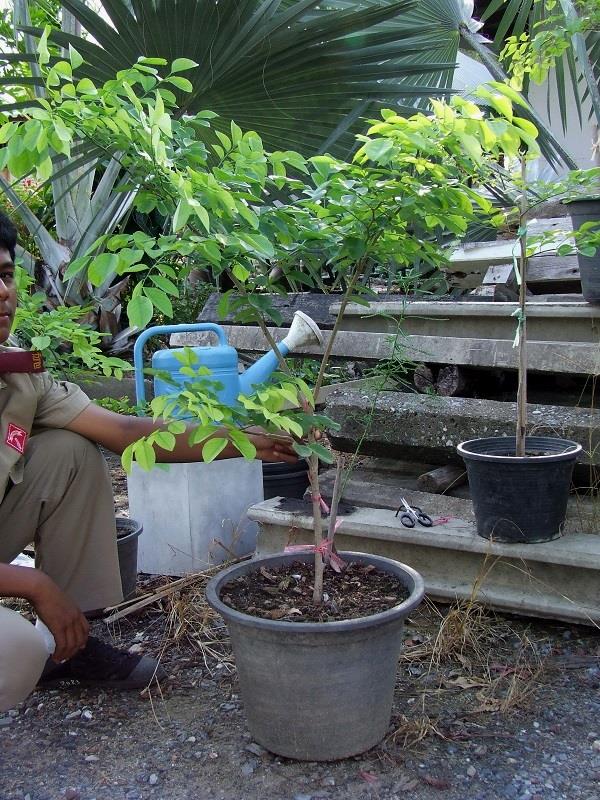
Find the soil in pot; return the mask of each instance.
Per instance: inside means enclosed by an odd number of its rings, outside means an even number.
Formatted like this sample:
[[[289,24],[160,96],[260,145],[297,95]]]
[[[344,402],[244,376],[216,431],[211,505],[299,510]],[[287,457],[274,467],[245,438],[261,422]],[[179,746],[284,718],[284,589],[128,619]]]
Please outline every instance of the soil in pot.
[[[325,622],[363,617],[382,612],[394,607],[408,598],[409,592],[398,577],[378,570],[372,565],[350,563],[340,575],[329,568],[324,573],[324,603],[316,607],[313,602],[313,590],[314,568],[311,564],[296,562],[291,564],[272,569],[262,567],[259,571],[240,576],[225,587],[220,599],[227,605],[243,613],[267,619],[284,620],[292,622]]]

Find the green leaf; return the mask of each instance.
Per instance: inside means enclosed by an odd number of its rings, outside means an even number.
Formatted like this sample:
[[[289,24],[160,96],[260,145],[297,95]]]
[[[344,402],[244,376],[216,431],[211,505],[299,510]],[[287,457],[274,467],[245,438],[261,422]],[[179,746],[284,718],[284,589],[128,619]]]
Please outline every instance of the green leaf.
[[[51,29],[47,24],[39,40],[37,50],[39,57],[39,62],[42,66],[48,63],[50,59],[50,55],[47,42]]]
[[[241,141],[242,137],[242,131],[240,127],[231,119],[230,128],[232,141],[235,146]]]
[[[119,265],[119,258],[117,254],[111,253],[104,253],[91,260],[88,270],[88,278],[93,286],[100,286],[112,273],[116,273]]]
[[[45,350],[50,346],[51,342],[51,337],[47,335],[42,335],[38,336],[31,336],[31,344],[34,349],[41,350]]]
[[[215,133],[218,138],[225,149],[227,151],[231,150],[232,146],[231,141],[227,135],[220,131],[216,130]]]
[[[10,138],[13,132],[16,130],[17,126],[14,122],[5,122],[0,128],[0,145],[6,143]]]
[[[53,166],[52,161],[49,156],[37,165],[36,170],[36,176],[39,181],[44,182],[48,180],[52,176],[53,170]]]
[[[131,299],[127,305],[127,314],[130,324],[142,329],[146,327],[151,320],[153,315],[153,306],[151,301],[146,296],[138,295]]]
[[[98,94],[96,87],[92,81],[88,78],[83,78],[76,84],[76,89],[79,94],[94,95]]]
[[[243,457],[249,460],[253,460],[256,456],[256,448],[246,435],[239,431],[235,430],[231,430],[229,433],[230,440],[238,450]]]
[[[59,74],[70,79],[71,79],[72,75],[72,69],[70,63],[62,60],[55,63],[54,66],[55,71]]]
[[[292,445],[294,450],[297,454],[303,458],[308,458],[312,453],[311,448],[305,445],[296,442]]]
[[[154,443],[159,447],[164,450],[171,451],[174,449],[176,441],[175,436],[170,432],[165,430],[161,430],[154,434]]]
[[[192,211],[191,207],[185,198],[182,198],[178,204],[174,215],[172,224],[174,233],[184,227]]]
[[[131,473],[134,452],[134,448],[135,442],[126,447],[122,454],[121,462],[124,470],[127,474]]]
[[[193,86],[191,82],[187,79],[179,76],[174,76],[166,79],[167,82],[175,86],[181,90],[187,92],[193,92]]]
[[[171,295],[175,297],[179,297],[179,291],[176,285],[169,279],[161,275],[151,275],[150,279],[158,288]]]
[[[136,63],[140,64],[144,64],[154,66],[165,66],[169,63],[165,58],[155,57],[139,57]]]
[[[152,470],[156,462],[156,456],[152,446],[147,440],[141,440],[135,444],[135,460],[143,470],[148,471]]]
[[[197,67],[198,63],[188,58],[181,57],[176,59],[172,62],[171,69],[171,73],[174,73],[188,70]]]
[[[249,250],[262,258],[273,258],[274,254],[273,244],[264,236],[260,234],[248,233],[240,230],[237,235],[241,243]]]
[[[335,457],[333,453],[322,445],[314,443],[309,445],[310,450],[317,455],[320,460],[326,463],[332,463],[335,461]]]
[[[150,299],[152,303],[157,309],[170,318],[173,316],[173,309],[171,301],[167,295],[161,289],[144,286],[143,290],[144,294]]]
[[[247,279],[251,273],[244,267],[239,263],[235,263],[232,269],[232,273],[240,282],[244,283]]]
[[[71,261],[66,270],[63,276],[65,280],[71,279],[73,277],[78,274],[86,268],[91,259],[90,257],[86,256]]]
[[[219,437],[215,437],[206,441],[202,448],[202,457],[204,462],[209,463],[215,460],[216,457],[224,450],[228,443],[227,439]]]
[[[208,234],[210,231],[210,221],[209,216],[207,211],[199,202],[194,200],[190,205],[191,205],[193,211],[200,221]]]
[[[383,138],[378,138],[367,142],[362,149],[369,159],[378,163],[387,163],[390,159],[394,146],[392,140]]]

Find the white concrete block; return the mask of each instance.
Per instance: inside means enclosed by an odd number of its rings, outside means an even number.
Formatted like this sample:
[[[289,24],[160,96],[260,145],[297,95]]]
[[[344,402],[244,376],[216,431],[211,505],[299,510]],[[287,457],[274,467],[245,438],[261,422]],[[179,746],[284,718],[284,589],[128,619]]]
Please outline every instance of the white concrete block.
[[[165,465],[165,469],[158,467],[147,473],[135,465],[128,479],[130,516],[143,524],[143,534],[139,537],[138,556],[138,570],[152,574],[183,575],[199,571],[232,558],[253,553],[256,545],[257,524],[249,520],[246,514],[248,507],[263,500],[262,462],[236,458],[220,460],[210,463],[185,463]]]

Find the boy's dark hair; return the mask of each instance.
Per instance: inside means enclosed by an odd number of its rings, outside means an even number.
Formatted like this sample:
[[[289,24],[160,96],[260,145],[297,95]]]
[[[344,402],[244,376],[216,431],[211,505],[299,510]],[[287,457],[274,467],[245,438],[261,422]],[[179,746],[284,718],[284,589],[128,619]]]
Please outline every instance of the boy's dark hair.
[[[0,248],[6,249],[9,253],[12,261],[15,262],[15,249],[17,242],[17,231],[16,227],[8,216],[0,210]]]

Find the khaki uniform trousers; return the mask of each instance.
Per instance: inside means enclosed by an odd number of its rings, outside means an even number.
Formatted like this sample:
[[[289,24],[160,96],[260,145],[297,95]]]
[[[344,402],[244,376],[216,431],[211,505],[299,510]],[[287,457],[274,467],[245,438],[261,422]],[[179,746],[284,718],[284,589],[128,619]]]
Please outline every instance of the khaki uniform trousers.
[[[10,563],[31,541],[35,544],[36,567],[44,572],[84,611],[107,607],[123,600],[117,552],[113,494],[107,466],[96,445],[75,433],[54,428],[32,436],[27,444],[23,482],[11,487],[0,505],[0,562]],[[0,711],[8,709],[25,698],[35,686],[48,655],[41,633],[16,612],[0,607]]]

